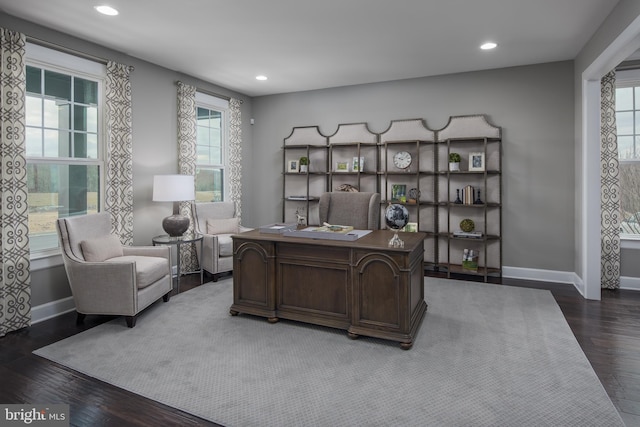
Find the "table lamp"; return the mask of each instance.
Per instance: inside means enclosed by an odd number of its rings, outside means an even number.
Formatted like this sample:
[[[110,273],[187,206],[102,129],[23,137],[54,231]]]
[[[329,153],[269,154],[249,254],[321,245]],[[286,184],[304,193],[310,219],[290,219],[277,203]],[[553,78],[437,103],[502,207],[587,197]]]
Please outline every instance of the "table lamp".
[[[188,229],[190,221],[188,217],[181,215],[179,210],[180,202],[185,201],[190,201],[195,199],[195,191],[194,176],[177,174],[179,175],[155,175],[153,186],[153,201],[164,202],[168,201],[173,202],[173,214],[165,218],[162,223],[164,231],[171,237],[179,237]]]

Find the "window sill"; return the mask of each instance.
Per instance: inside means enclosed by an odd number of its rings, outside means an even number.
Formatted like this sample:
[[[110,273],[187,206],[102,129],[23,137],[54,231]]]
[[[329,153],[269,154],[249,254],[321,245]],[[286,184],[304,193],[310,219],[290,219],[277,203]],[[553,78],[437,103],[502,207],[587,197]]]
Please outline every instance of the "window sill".
[[[62,257],[59,249],[54,249],[56,250],[44,251],[31,254],[30,259],[31,267],[31,271],[34,271],[46,269],[63,265]]]

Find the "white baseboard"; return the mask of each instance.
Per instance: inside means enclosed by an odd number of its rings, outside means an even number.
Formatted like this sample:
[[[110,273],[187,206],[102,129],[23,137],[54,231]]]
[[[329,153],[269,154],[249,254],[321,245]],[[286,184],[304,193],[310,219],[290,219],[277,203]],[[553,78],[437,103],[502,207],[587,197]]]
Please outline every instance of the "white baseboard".
[[[31,323],[35,324],[52,318],[75,310],[75,305],[72,297],[68,297],[62,299],[50,302],[33,307],[31,311],[32,318]]]
[[[511,267],[503,266],[503,277],[528,280],[553,282],[570,284],[574,286],[581,295],[585,295],[584,285],[581,278],[574,272],[536,269],[529,268]]]
[[[640,278],[636,277],[621,276],[620,279],[620,288],[622,289],[640,291]]]

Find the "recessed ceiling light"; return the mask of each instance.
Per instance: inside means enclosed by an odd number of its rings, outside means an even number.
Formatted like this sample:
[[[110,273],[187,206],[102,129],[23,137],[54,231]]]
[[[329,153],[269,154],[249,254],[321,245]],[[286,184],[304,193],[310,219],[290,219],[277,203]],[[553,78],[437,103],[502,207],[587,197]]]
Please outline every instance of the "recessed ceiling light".
[[[256,76],[257,81],[258,80],[263,81],[267,80],[267,77],[263,75],[260,75]]]
[[[109,6],[105,5],[98,5],[100,6],[95,6],[95,9],[100,13],[106,15],[113,16],[118,15],[119,12],[115,9]]]
[[[479,47],[483,50],[489,50],[493,49],[497,47],[497,44],[493,42],[488,42],[483,44]]]

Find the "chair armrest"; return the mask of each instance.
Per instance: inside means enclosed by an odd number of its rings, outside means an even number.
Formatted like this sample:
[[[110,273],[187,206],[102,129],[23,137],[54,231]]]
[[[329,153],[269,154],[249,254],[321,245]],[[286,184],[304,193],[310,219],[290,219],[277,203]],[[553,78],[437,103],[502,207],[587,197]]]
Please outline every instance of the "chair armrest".
[[[123,255],[138,256],[163,257],[164,258],[169,259],[170,253],[170,246],[123,246]]]
[[[131,261],[126,261],[114,263],[92,262],[81,262],[69,260],[65,265],[77,310],[84,313],[101,312],[105,314],[115,314],[134,315],[137,311],[137,294],[135,262]]]

